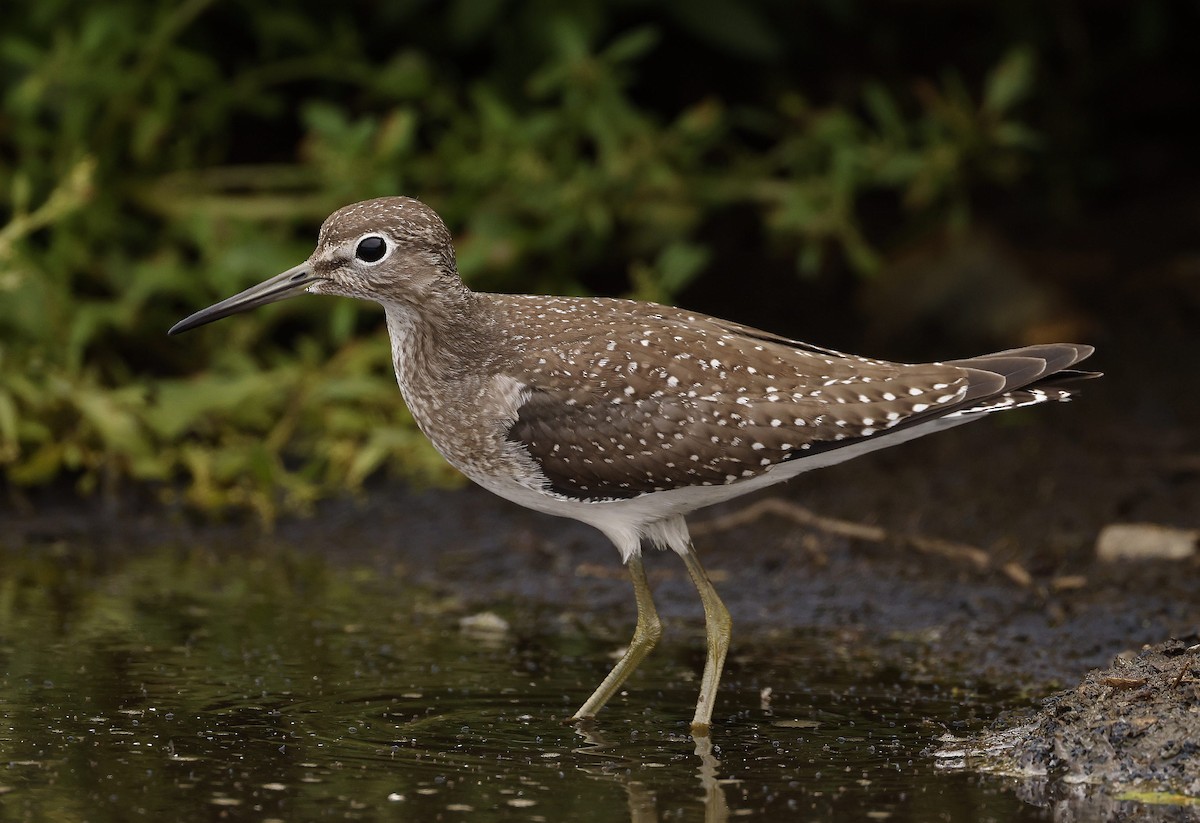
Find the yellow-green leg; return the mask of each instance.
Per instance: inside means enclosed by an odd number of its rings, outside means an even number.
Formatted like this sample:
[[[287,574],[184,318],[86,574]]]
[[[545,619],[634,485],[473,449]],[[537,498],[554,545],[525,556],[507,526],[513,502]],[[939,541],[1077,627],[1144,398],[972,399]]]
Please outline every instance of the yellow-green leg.
[[[654,647],[661,636],[662,628],[652,597],[640,554],[635,554],[628,560],[627,564],[634,588],[637,607],[637,621],[633,637],[625,653],[593,693],[570,720],[578,720],[593,717],[621,687],[628,677]]]
[[[731,638],[732,620],[729,612],[717,593],[690,544],[685,552],[680,552],[693,582],[697,589],[705,612],[707,653],[696,710],[691,726],[693,733],[705,734],[709,731],[717,690]]]

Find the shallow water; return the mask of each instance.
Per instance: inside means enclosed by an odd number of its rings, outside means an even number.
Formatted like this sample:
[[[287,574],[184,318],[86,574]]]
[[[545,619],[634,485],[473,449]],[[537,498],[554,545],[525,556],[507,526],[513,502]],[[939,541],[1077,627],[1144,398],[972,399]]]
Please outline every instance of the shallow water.
[[[596,723],[583,726],[562,723],[600,680],[633,617],[624,613],[596,623],[550,610],[497,602],[509,628],[463,629],[464,610],[395,576],[284,551],[240,553],[175,548],[116,555],[58,547],[0,551],[0,749],[0,804],[4,819],[179,819],[220,815],[258,819],[552,820],[1047,820],[1049,812],[1023,802],[1005,780],[940,773],[927,753],[939,735],[979,729],[1006,707],[1028,705],[1028,699],[968,682],[960,673],[905,672],[906,641],[892,638],[866,644],[824,632],[794,630],[738,637],[709,739],[687,733],[702,654],[701,626],[671,622],[664,642]],[[888,646],[888,664],[874,652]]]

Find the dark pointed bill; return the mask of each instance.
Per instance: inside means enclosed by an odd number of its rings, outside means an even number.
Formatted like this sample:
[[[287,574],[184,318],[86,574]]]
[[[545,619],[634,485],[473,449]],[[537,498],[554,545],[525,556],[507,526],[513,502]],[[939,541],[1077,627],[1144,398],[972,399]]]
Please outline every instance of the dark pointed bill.
[[[300,293],[319,278],[314,276],[308,263],[303,263],[246,290],[195,313],[177,323],[168,331],[168,335],[175,335],[226,317],[288,298]]]

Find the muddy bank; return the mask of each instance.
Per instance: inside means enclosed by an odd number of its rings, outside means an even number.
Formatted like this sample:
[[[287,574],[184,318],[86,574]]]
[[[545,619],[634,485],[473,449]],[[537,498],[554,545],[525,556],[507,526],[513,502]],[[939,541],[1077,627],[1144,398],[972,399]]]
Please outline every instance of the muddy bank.
[[[1077,687],[1054,694],[1030,717],[1005,718],[994,731],[967,740],[947,735],[936,754],[946,768],[984,771],[1028,780],[1036,798],[1079,806],[1078,811],[1117,810],[1123,800],[1153,804],[1194,806],[1200,811],[1200,684],[1200,634],[1149,646],[1135,655],[1119,657],[1111,667],[1090,671]]]

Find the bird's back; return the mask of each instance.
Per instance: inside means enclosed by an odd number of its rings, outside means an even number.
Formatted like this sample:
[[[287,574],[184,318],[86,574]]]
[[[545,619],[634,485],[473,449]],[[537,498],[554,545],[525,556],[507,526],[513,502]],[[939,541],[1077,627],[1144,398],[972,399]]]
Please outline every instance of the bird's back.
[[[496,333],[489,375],[492,407],[505,410],[491,445],[517,459],[525,479],[552,496],[584,502],[615,501],[689,486],[734,486],[788,467],[788,477],[807,459],[823,454],[822,465],[838,461],[826,453],[876,438],[881,447],[907,429],[938,419],[1069,397],[1070,389],[1053,387],[1053,376],[1081,376],[1067,370],[1091,353],[1091,347],[1066,344],[1042,345],[947,363],[903,364],[844,354],[700,314],[664,306],[616,299],[479,295],[479,325]],[[453,445],[441,450],[458,464]]]

